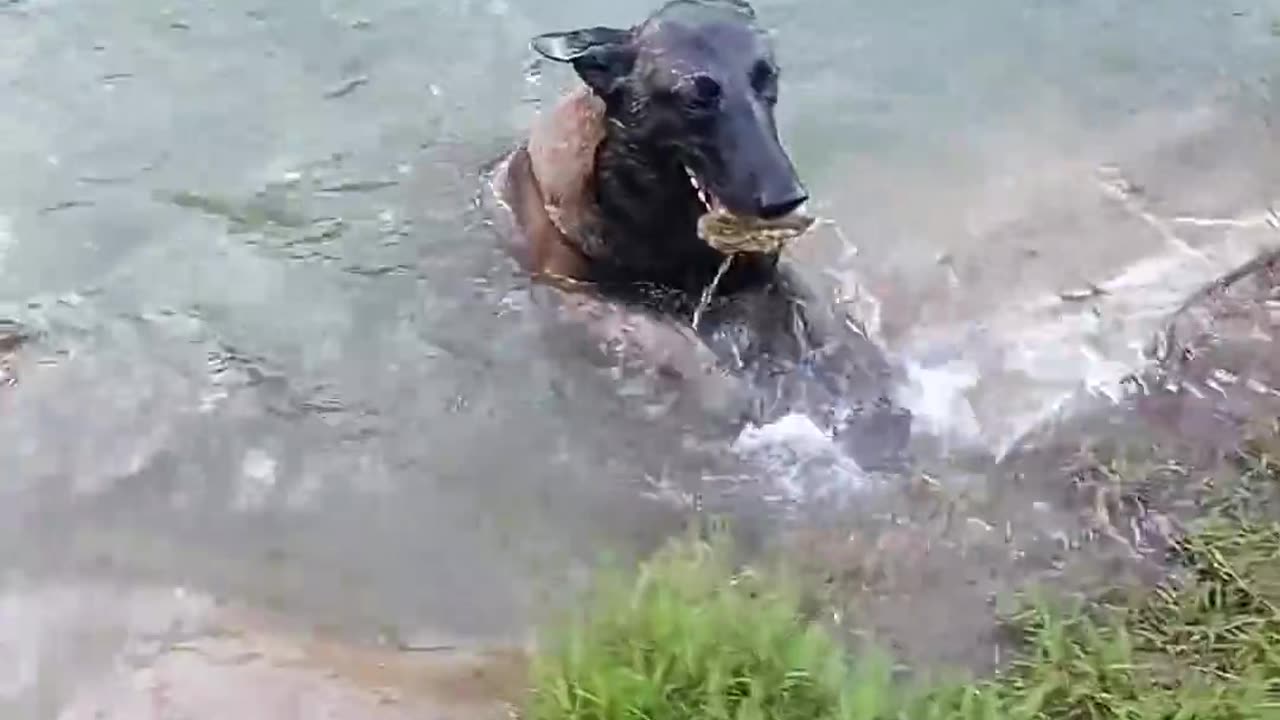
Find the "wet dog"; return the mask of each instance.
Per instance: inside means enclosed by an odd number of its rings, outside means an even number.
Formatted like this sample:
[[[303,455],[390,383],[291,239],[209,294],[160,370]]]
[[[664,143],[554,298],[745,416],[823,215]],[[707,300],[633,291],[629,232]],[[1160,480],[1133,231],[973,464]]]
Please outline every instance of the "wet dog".
[[[724,268],[725,255],[707,241],[717,222],[739,234],[796,235],[809,225],[801,210],[809,196],[778,136],[773,110],[779,99],[780,69],[771,44],[750,6],[738,0],[673,0],[634,28],[595,27],[538,36],[531,45],[543,58],[571,65],[583,84],[541,117],[528,139],[509,159],[501,189],[518,225],[516,254],[528,272],[570,288],[581,305],[604,302],[618,307],[634,336],[646,336],[652,353],[669,359],[681,343],[702,344],[754,389],[751,418],[762,422],[794,410],[820,415],[830,428],[845,435],[855,458],[866,467],[899,455],[909,434],[910,416],[889,401],[890,365],[865,335],[850,330],[850,320],[816,298],[780,261],[779,248],[737,253]],[[715,295],[693,333],[689,319],[720,272]],[[637,323],[650,325],[646,332],[633,332]]]

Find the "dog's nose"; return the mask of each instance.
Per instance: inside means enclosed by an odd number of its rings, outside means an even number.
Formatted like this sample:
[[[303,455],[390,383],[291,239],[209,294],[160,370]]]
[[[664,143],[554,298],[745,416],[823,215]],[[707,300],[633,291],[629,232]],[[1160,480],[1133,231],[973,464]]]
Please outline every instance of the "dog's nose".
[[[762,195],[758,200],[757,204],[759,216],[765,219],[771,219],[785,216],[805,203],[809,197],[803,188],[796,186],[783,193]]]

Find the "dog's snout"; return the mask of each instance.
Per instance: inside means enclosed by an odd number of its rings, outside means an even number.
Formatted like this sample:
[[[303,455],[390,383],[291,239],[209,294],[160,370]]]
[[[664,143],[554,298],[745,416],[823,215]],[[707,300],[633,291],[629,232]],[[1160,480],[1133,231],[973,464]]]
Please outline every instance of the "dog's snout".
[[[765,194],[758,198],[757,210],[760,217],[767,219],[782,217],[797,209],[808,200],[808,194],[802,187],[794,186],[785,192]]]

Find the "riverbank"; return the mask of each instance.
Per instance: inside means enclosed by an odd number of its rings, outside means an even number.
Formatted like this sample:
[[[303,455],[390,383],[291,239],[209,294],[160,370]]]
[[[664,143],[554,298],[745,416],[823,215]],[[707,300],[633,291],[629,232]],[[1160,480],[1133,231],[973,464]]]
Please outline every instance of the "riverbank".
[[[676,542],[645,564],[634,578],[616,574],[603,581],[580,616],[560,627],[533,666],[535,691],[527,716],[534,720],[721,717],[732,718],[1255,718],[1280,713],[1280,524],[1270,520],[1280,470],[1274,437],[1252,443],[1235,457],[1238,474],[1208,482],[1203,515],[1170,538],[1163,579],[1147,586],[1118,585],[1077,602],[1027,589],[1017,609],[1001,618],[1014,655],[989,677],[950,682],[894,665],[883,653],[865,648],[850,656],[823,619],[829,608],[800,576],[780,571],[743,571],[724,532]]]
[[[38,588],[0,597],[0,617],[6,618],[0,644],[49,662],[75,650],[76,673],[44,673],[41,665],[16,665],[0,677],[0,686],[14,690],[35,682],[29,704],[9,708],[67,719],[98,717],[267,717],[404,718],[428,716],[536,720],[738,718],[898,720],[908,718],[1266,718],[1280,710],[1280,526],[1276,500],[1280,482],[1280,431],[1249,443],[1213,478],[1204,478],[1199,518],[1178,526],[1161,556],[1164,573],[1146,585],[1117,574],[1110,587],[1078,593],[1059,587],[1027,587],[1009,612],[990,608],[1008,652],[992,671],[972,670],[965,676],[909,662],[848,630],[862,621],[855,605],[880,593],[870,554],[861,595],[794,561],[805,546],[782,547],[780,554],[745,550],[719,525],[673,540],[636,571],[601,571],[589,595],[562,622],[545,625],[534,652],[452,644],[363,643],[181,589]],[[920,617],[926,629],[941,619]]]

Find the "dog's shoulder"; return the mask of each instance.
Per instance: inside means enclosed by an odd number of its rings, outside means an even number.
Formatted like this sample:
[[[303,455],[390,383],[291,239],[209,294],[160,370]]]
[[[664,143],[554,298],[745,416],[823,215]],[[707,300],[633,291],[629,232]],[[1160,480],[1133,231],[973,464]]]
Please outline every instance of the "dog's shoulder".
[[[547,211],[553,223],[569,238],[579,238],[588,217],[593,211],[593,188],[596,152],[605,135],[605,115],[603,102],[583,85],[565,95],[549,112],[539,117],[531,131],[527,147],[531,171],[536,181]]]

